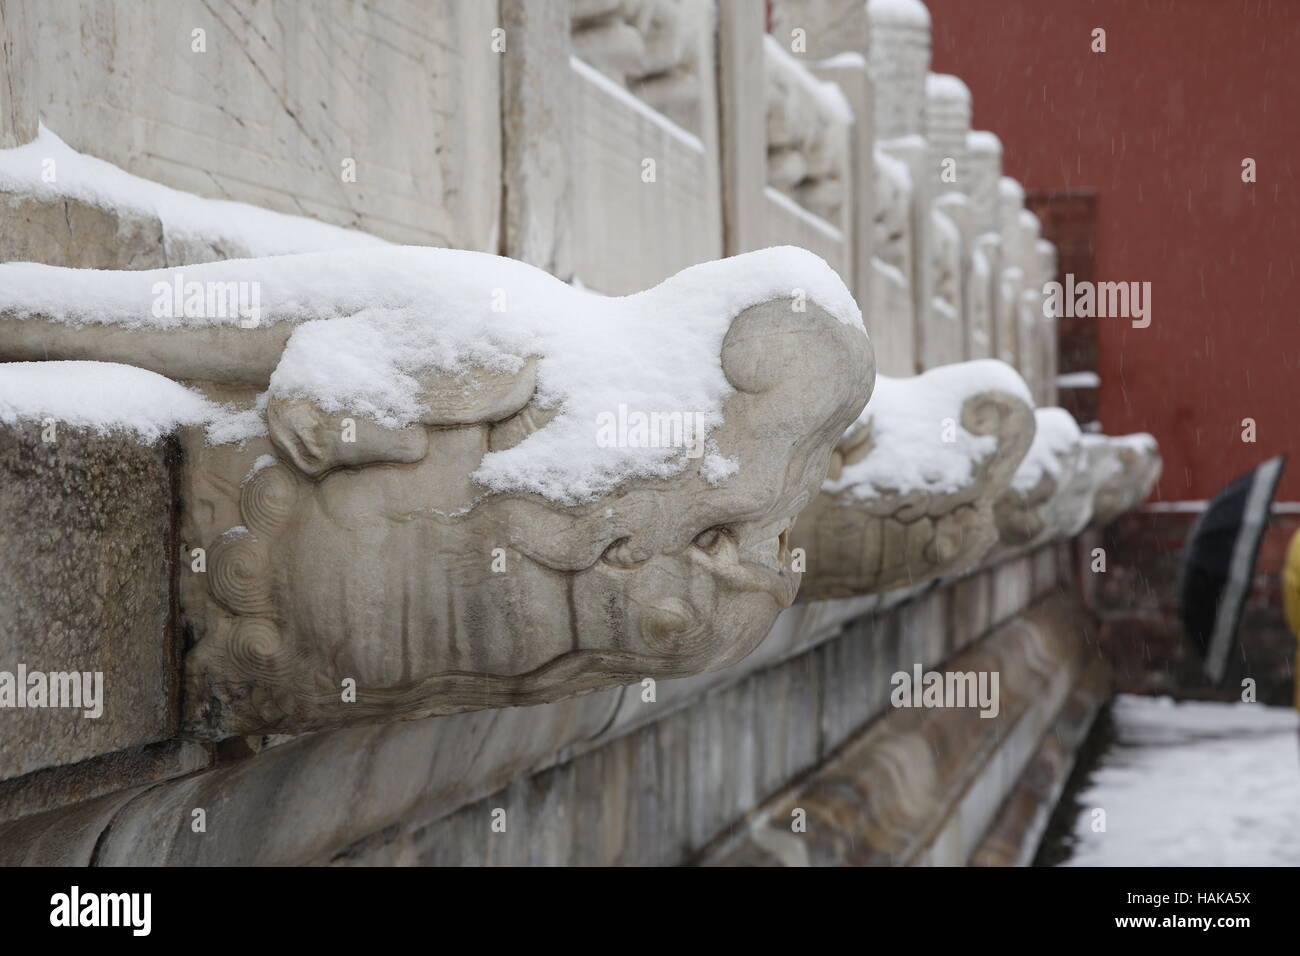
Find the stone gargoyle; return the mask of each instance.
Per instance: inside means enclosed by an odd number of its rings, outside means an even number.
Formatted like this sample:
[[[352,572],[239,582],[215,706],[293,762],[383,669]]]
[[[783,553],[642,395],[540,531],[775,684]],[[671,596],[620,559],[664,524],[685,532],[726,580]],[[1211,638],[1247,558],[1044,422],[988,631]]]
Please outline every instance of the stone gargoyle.
[[[1083,435],[1083,446],[1096,482],[1090,527],[1101,527],[1143,502],[1152,491],[1162,472],[1162,461],[1156,439],[1146,432],[1121,436]]]
[[[880,376],[870,404],[838,442],[822,492],[798,518],[792,538],[795,547],[804,549],[807,566],[799,597],[805,601],[870,594],[964,571],[980,560],[998,540],[993,506],[1009,485],[1035,434],[1033,406],[1026,384],[1009,365],[988,359],[938,367],[913,378],[895,379]]]
[[[0,265],[0,359],[95,359],[146,367],[200,391],[215,411],[209,424],[181,430],[179,602],[185,637],[183,731],[200,738],[279,733],[550,701],[592,689],[723,668],[750,653],[797,592],[786,541],[796,515],[817,495],[836,442],[861,411],[874,386],[874,359],[857,307],[837,276],[816,256],[786,246],[691,268],[647,292],[613,299],[578,290],[520,262],[476,253],[406,247],[242,260],[150,272],[78,272],[24,263]],[[205,289],[255,286],[259,314],[212,315]],[[986,428],[987,415],[972,405],[968,427]]]
[[[1095,479],[1083,450],[1081,432],[1072,415],[1062,408],[1050,407],[1035,410],[1036,429],[1033,444],[1014,475],[1010,486],[997,501],[994,510],[999,533],[999,554],[1010,555],[1056,539],[1074,537],[1085,527],[1092,513]]]

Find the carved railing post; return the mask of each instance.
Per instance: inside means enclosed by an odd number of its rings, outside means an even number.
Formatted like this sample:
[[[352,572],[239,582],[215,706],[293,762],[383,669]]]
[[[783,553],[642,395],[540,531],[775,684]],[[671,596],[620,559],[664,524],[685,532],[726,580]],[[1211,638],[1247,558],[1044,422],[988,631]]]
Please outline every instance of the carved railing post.
[[[718,93],[725,246],[727,254],[734,255],[760,248],[764,245],[764,211],[763,194],[767,173],[765,160],[766,120],[764,100],[754,92],[764,89],[764,65],[761,53],[764,33],[762,10],[741,0],[720,0],[718,8]]]
[[[920,1],[884,2],[876,0],[867,4],[868,56],[875,82],[876,147],[905,166],[912,186],[910,236],[912,270],[908,277],[913,306],[913,327],[915,370],[925,367],[924,331],[931,304],[934,266],[930,237],[933,225],[931,203],[935,187],[925,135],[926,80],[930,62],[930,19],[928,11]]]
[[[1037,287],[1040,293],[1038,319],[1040,358],[1040,375],[1041,391],[1038,397],[1039,403],[1044,406],[1055,406],[1058,400],[1057,380],[1059,363],[1058,320],[1047,305],[1046,286],[1057,279],[1058,253],[1055,244],[1045,239],[1039,239],[1036,244],[1039,267],[1038,274],[1039,282]]]
[[[969,359],[992,357],[995,353],[995,322],[1001,263],[999,220],[999,181],[1001,177],[1001,142],[995,135],[986,131],[971,131],[967,137],[967,148],[973,241],[968,302],[969,314],[967,346]]]
[[[1021,247],[1020,232],[1023,224],[1020,215],[1023,210],[1024,190],[1016,180],[1003,175],[998,182],[998,222],[1000,257],[997,286],[994,345],[994,356],[1019,368],[1019,330],[1021,301],[1027,280],[1020,254]]]
[[[901,377],[913,374],[916,368],[915,304],[912,292],[914,244],[912,237],[912,179],[906,164],[878,148],[874,151],[873,166],[876,191],[876,206],[873,227],[873,276],[870,308],[866,317],[876,348],[878,367],[883,374]]]
[[[930,64],[931,40],[931,22],[928,10],[919,0],[868,0],[866,5],[869,51],[868,56],[876,81],[875,123],[878,140],[889,140],[924,133],[925,84]]]
[[[523,0],[501,0],[501,18],[508,39],[502,63],[504,253],[568,280],[573,274],[572,223],[573,180],[571,111],[574,79],[566,65],[570,53],[571,11],[567,3],[534,4]]]

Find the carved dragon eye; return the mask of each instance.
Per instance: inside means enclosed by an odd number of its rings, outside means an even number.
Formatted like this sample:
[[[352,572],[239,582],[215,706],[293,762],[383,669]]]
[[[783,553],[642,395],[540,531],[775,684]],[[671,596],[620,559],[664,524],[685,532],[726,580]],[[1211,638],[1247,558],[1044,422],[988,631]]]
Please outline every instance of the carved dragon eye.
[[[623,537],[610,544],[603,553],[601,560],[610,565],[621,568],[630,568],[642,564],[644,560],[636,558],[631,546],[629,537]]]
[[[695,546],[710,554],[715,554],[726,540],[735,538],[735,532],[729,527],[720,525],[711,527],[697,535],[693,542]]]

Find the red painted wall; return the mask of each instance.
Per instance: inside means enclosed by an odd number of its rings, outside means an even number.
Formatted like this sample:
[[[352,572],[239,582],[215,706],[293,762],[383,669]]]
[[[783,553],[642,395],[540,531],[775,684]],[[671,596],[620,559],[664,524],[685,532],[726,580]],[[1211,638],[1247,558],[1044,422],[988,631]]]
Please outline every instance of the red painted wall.
[[[1278,498],[1300,501],[1300,278],[1300,0],[926,0],[934,23],[933,71],[959,75],[972,88],[975,127],[995,131],[1004,143],[1004,170],[1031,189],[1094,187],[1099,197],[1097,280],[1152,282],[1152,325],[1136,330],[1124,319],[1099,320],[1100,420],[1108,433],[1150,430],[1160,441],[1166,467],[1156,497],[1168,500],[1208,498],[1228,480],[1280,450],[1293,453]],[[1256,419],[1258,443],[1243,444],[1241,420]],[[1242,158],[1256,159],[1258,182],[1242,183]],[[1106,29],[1107,53],[1090,52],[1094,27]]]

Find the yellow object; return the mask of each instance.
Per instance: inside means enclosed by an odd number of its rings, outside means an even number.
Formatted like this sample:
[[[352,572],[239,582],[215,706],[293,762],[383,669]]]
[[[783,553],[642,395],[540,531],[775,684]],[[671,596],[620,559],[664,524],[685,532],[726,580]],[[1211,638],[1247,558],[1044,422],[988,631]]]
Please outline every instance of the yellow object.
[[[1282,576],[1283,603],[1286,620],[1291,631],[1300,642],[1300,529],[1291,538],[1287,549]],[[1300,675],[1296,675],[1293,667],[1293,679],[1296,689],[1295,707],[1300,711]],[[1300,664],[1300,646],[1296,657]]]

